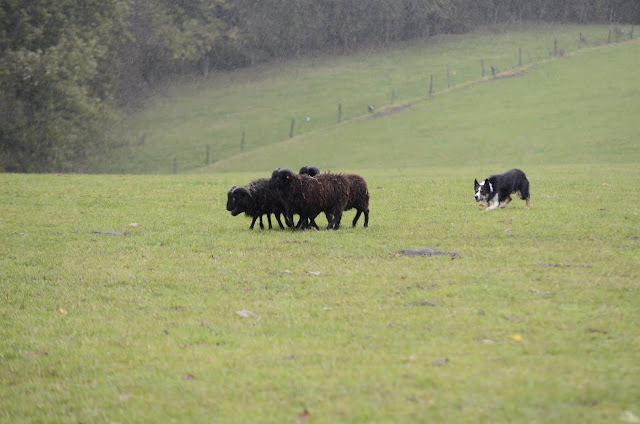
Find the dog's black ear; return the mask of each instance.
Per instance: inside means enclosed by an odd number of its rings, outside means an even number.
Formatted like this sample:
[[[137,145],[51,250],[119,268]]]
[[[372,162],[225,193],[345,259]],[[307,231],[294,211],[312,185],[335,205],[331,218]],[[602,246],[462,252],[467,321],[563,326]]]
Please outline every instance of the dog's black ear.
[[[478,179],[474,179],[474,187],[476,190],[479,185],[478,181],[476,180]]]
[[[489,178],[485,179],[484,186],[485,187],[487,188],[489,192],[490,192],[494,191],[492,190],[492,186],[489,181],[488,179]]]

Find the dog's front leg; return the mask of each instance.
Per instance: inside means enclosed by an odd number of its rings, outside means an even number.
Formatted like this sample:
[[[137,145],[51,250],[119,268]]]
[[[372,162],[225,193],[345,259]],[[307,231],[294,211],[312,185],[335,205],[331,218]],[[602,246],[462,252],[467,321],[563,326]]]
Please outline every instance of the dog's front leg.
[[[492,202],[491,205],[484,211],[489,211],[495,209],[499,206],[499,195],[498,197],[497,193],[491,201]]]

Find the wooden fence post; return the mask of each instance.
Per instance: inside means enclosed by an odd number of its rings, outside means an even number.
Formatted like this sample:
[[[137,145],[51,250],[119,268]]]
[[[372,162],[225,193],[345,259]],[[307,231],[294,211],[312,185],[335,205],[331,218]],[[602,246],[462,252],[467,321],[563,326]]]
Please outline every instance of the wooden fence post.
[[[520,46],[519,51],[519,59],[518,61],[519,65],[517,66],[522,67],[522,49]]]
[[[611,29],[609,29],[608,36],[608,43],[611,43]]]
[[[486,77],[485,76],[484,60],[482,58],[481,60],[482,74],[482,78]]]
[[[241,152],[243,152],[245,147],[245,135],[246,137],[244,130],[242,133],[241,143],[240,148],[241,148]]]
[[[292,138],[293,136],[294,131],[295,121],[296,120],[292,119],[290,129],[289,138]]]
[[[338,117],[337,122],[340,123],[341,123],[342,117],[342,106],[341,104],[342,103],[338,104]]]
[[[432,96],[433,92],[433,74],[431,74],[430,77],[429,95],[430,96]]]

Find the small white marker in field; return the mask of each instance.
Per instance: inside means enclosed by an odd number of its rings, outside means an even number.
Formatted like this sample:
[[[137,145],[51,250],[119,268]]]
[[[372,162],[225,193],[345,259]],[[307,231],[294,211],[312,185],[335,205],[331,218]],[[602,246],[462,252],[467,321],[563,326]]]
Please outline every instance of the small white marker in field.
[[[245,318],[248,318],[252,316],[254,317],[258,317],[257,316],[254,312],[247,310],[242,310],[235,312],[239,315]]]

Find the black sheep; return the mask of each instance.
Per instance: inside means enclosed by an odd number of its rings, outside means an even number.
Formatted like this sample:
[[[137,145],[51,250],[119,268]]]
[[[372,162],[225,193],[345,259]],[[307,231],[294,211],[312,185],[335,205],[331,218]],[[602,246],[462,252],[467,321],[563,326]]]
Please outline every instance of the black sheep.
[[[313,166],[304,166],[300,169],[299,174],[304,174],[308,175],[312,177],[317,175],[321,172],[320,171],[317,167]]]
[[[320,169],[314,166],[304,166],[300,169],[299,174],[305,174],[310,176],[313,177],[319,174],[320,174]],[[316,225],[315,220],[312,220],[314,221],[310,223],[308,222],[304,223],[304,228],[309,228],[309,225],[313,227],[318,228],[317,223]],[[328,222],[332,221],[331,220],[331,216],[325,213]],[[301,220],[298,224],[298,227],[302,224]]]
[[[347,174],[343,176],[349,181],[349,199],[345,211],[354,208],[358,211],[357,212],[353,220],[352,226],[355,227],[358,220],[362,213],[364,213],[364,228],[368,227],[369,215],[369,194],[366,181],[359,175],[353,174]]]
[[[339,229],[341,218],[349,199],[349,184],[345,176],[333,174],[322,174],[311,177],[305,174],[299,175],[294,174],[291,170],[278,168],[272,173],[271,186],[278,191],[280,200],[285,210],[285,217],[293,223],[293,214],[301,215],[299,225],[305,228],[309,225],[317,229],[314,219],[320,212],[324,212],[332,217],[329,222],[327,229]]]
[[[260,228],[265,229],[262,220],[262,215],[267,215],[269,229],[273,229],[270,214],[273,213],[281,229],[285,229],[280,219],[280,214],[285,212],[278,198],[278,193],[271,189],[269,179],[263,178],[251,182],[247,187],[232,187],[228,192],[227,210],[234,216],[244,212],[248,216],[253,218],[250,229],[254,228],[255,223],[258,218],[260,219]]]
[[[366,182],[361,176],[354,174],[347,174],[343,176],[346,177],[350,184],[349,199],[345,211],[354,208],[358,211],[357,212],[352,224],[354,228],[358,220],[362,213],[364,213],[364,228],[368,227],[369,213],[369,194]],[[318,168],[314,166],[305,166],[300,169],[300,174],[306,174],[312,176],[318,175],[320,172]],[[327,215],[327,220],[331,222],[331,217]]]

